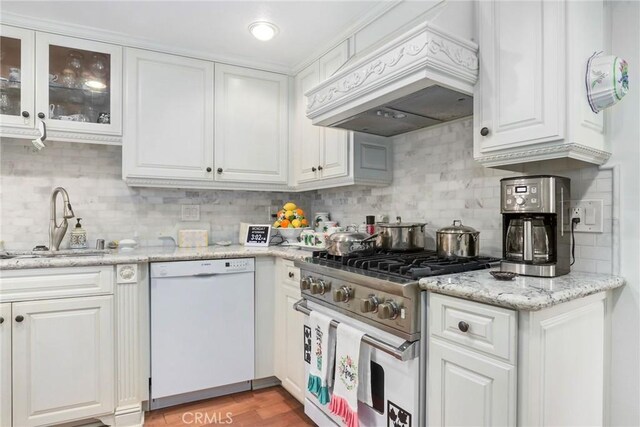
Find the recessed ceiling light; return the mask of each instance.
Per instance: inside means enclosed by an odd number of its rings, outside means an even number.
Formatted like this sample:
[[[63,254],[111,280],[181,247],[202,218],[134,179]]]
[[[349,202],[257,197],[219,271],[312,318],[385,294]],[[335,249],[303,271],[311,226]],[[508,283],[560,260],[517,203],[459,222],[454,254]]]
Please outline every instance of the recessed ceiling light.
[[[261,41],[267,41],[272,39],[278,32],[278,27],[270,22],[263,21],[259,21],[253,23],[249,25],[249,30],[253,36],[257,39]]]

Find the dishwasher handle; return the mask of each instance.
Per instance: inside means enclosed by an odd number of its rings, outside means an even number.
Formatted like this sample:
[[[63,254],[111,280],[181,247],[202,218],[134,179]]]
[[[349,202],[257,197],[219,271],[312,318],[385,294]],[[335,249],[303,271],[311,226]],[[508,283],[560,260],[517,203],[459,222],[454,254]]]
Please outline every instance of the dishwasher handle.
[[[192,277],[211,277],[219,275],[218,273],[195,273],[197,274],[193,274]]]

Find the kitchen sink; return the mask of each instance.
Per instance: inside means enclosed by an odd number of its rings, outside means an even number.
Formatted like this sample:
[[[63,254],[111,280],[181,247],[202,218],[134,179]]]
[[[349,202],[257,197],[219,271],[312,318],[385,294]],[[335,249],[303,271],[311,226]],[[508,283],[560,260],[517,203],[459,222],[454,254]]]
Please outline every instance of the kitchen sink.
[[[0,259],[14,259],[37,258],[51,258],[72,257],[95,256],[103,256],[111,253],[111,251],[106,249],[79,249],[75,250],[46,251],[14,251],[0,252]]]

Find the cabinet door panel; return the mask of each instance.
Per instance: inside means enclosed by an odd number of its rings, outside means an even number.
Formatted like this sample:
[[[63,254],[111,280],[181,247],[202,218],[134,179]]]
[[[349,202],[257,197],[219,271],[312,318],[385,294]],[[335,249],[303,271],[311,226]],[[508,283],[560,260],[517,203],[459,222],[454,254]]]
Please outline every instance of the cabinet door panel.
[[[480,30],[480,83],[477,87],[482,92],[476,95],[480,100],[479,111],[476,111],[476,127],[474,136],[484,152],[563,138],[564,131],[561,126],[564,121],[564,97],[557,92],[563,89],[559,83],[564,73],[564,51],[560,30],[563,17],[563,2],[547,2],[541,0],[520,2],[487,1],[478,3]],[[481,136],[479,130],[486,126],[489,130],[488,136]]]
[[[352,133],[346,130],[329,128],[322,128],[320,162],[322,166],[322,178],[332,178],[346,176],[349,172],[348,164],[349,152],[349,138]],[[336,72],[348,59],[348,42],[347,40],[319,59],[320,81],[324,81]]]
[[[515,425],[516,400],[516,372],[515,367],[444,342],[431,338],[429,342],[428,381],[428,416],[430,425],[445,426],[500,426]]]
[[[319,83],[319,67],[317,61],[299,73],[296,77],[295,82],[297,103],[296,114],[295,150],[297,158],[296,167],[296,178],[298,183],[313,181],[319,178],[319,173],[316,169],[320,163],[320,135],[322,130],[320,127],[312,125],[311,120],[306,117],[306,112],[307,100],[304,93]]]
[[[11,356],[12,334],[11,327],[12,323],[11,312],[11,303],[0,304],[0,337],[0,426],[11,426],[12,412],[12,392],[11,375],[12,363]]]
[[[285,324],[283,330],[286,336],[285,341],[285,377],[283,381],[283,386],[297,399],[302,402],[304,398],[305,383],[304,378],[304,353],[303,344],[304,322],[304,316],[292,307],[300,298],[300,289],[284,285],[283,301],[285,306]]]
[[[122,48],[119,46],[45,33],[37,32],[36,37],[36,105],[37,113],[44,113],[47,126],[52,130],[114,135],[122,135]],[[98,118],[104,114],[108,114],[108,120]]]
[[[286,183],[288,174],[288,78],[283,75],[238,67],[216,64],[215,162],[217,171],[215,179],[221,181],[275,183]]]
[[[207,168],[213,168],[213,147],[214,137],[213,122],[214,100],[213,90],[214,67],[213,63],[153,52],[133,49],[126,49],[126,86],[127,102],[124,141],[124,154],[125,176],[213,181],[213,172],[207,172]]]
[[[2,25],[0,29],[0,43],[3,57],[0,63],[0,76],[7,80],[2,82],[3,87],[0,93],[0,125],[21,128],[33,128],[35,115],[34,106],[34,31]],[[22,112],[28,113],[29,117],[23,117]]]
[[[24,321],[13,320],[13,419],[15,425],[26,426],[46,425],[107,414],[114,410],[114,337],[112,321],[112,296],[102,296],[17,303],[13,304],[13,317],[23,316]]]

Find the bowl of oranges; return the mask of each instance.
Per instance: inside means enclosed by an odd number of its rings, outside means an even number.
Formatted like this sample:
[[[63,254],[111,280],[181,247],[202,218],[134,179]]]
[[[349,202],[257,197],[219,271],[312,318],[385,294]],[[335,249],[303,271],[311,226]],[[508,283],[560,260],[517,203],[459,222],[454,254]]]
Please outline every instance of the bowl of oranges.
[[[292,202],[287,202],[277,213],[276,220],[273,224],[273,228],[275,229],[289,242],[297,240],[303,230],[308,229],[309,222],[305,215],[304,211]]]

